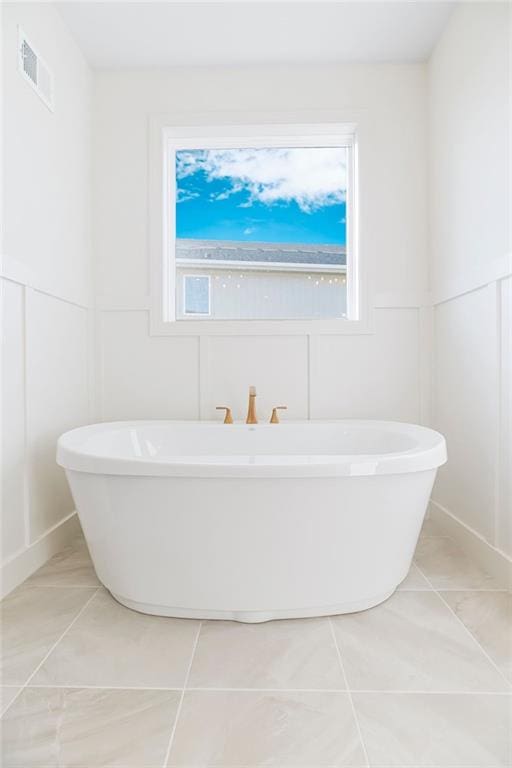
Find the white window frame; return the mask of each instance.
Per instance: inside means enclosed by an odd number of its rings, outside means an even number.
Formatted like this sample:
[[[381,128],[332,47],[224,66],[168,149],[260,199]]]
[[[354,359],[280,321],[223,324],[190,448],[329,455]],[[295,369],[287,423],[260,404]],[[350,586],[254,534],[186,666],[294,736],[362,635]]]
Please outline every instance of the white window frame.
[[[240,125],[232,123],[226,118],[213,125],[199,118],[196,125],[175,125],[183,116],[157,116],[150,119],[150,192],[149,196],[151,275],[150,330],[151,335],[282,335],[371,333],[363,269],[358,247],[359,198],[358,193],[358,126],[354,121],[307,123],[292,120],[275,123],[260,122]],[[334,146],[350,146],[348,170],[347,211],[347,318],[259,319],[224,320],[197,316],[176,320],[175,255],[176,202],[175,197],[176,184],[174,154],[177,150],[218,148]]]
[[[197,320],[203,318],[211,316],[211,276],[203,274],[195,274],[187,273],[182,275],[183,282],[182,293],[183,315],[187,316],[187,319]],[[186,295],[186,281],[188,278],[193,279],[201,278],[202,279],[206,279],[208,284],[208,312],[187,312]]]

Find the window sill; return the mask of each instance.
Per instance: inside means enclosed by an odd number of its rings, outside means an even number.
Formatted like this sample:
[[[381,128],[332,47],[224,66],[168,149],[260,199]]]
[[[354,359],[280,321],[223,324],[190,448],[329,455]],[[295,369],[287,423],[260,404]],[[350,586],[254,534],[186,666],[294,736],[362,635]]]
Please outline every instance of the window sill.
[[[255,336],[326,335],[351,335],[374,334],[373,323],[370,318],[357,320],[335,319],[330,320],[320,319],[284,320],[214,320],[192,319],[167,322],[158,319],[151,312],[150,327],[150,335],[155,336]]]

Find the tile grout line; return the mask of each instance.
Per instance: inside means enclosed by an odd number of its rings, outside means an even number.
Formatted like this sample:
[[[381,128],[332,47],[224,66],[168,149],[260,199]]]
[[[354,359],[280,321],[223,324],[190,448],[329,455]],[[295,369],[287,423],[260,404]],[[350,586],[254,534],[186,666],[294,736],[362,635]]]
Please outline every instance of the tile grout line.
[[[455,587],[443,587],[441,591],[446,592],[457,592],[486,593],[509,594],[509,590],[505,588],[477,588]],[[437,590],[432,586],[420,588],[412,588],[406,587],[402,588],[399,586],[396,591],[401,592],[427,592],[432,591],[436,592]],[[416,562],[415,565],[419,568]]]
[[[422,575],[431,586],[434,593],[435,593],[461,626],[474,643],[494,668],[505,683],[508,694],[512,690],[512,686],[509,680],[505,676],[501,670],[477,639],[460,618],[444,598],[438,589],[433,585],[431,581],[420,567],[416,564]],[[466,591],[470,592],[473,590],[468,590],[461,589],[451,591]]]
[[[417,694],[424,695],[470,696],[489,695],[503,696],[506,697],[510,696],[510,691],[489,691],[485,690],[471,691],[447,690],[401,689],[372,689],[336,688],[322,689],[286,688],[210,688],[187,687],[187,691],[202,692],[225,692],[268,693],[331,693],[336,694],[341,693],[397,695]]]
[[[503,691],[481,690],[475,691],[416,689],[380,689],[328,688],[254,688],[234,687],[228,688],[212,687],[208,688],[194,687],[187,687],[187,692],[223,693],[227,692],[262,693],[315,693],[337,694],[341,693],[399,695],[418,694],[423,695],[472,696],[489,695],[506,697],[510,696],[510,690]],[[151,691],[180,692],[184,689],[177,687],[133,686],[122,686],[110,685],[106,686],[75,684],[26,684],[26,687],[33,689],[74,689],[128,691]],[[21,688],[17,685],[9,684],[0,686],[2,688]]]
[[[329,624],[331,635],[333,641],[340,666],[350,704],[359,739],[362,749],[367,768],[371,767],[365,743],[363,738],[361,729],[352,694],[349,687],[349,684],[342,659],[340,650],[333,625],[332,619],[329,615],[327,618]]]
[[[62,640],[84,612],[89,605],[93,600],[101,589],[101,587],[97,587],[89,599],[85,603],[74,618],[62,633],[26,681],[23,687],[24,688],[28,686],[30,682],[41,668],[46,661]]]
[[[203,621],[199,621],[199,625],[193,645],[191,655],[184,679],[183,686],[174,721],[164,758],[162,768],[167,768],[173,744],[179,718],[181,713],[185,692],[190,675],[194,658],[196,651],[203,623]]]
[[[102,584],[33,584],[27,582],[19,585],[18,589],[58,589],[62,590],[69,589],[97,589],[102,588]]]
[[[97,587],[92,594],[66,628],[61,634],[56,641],[50,648],[41,661],[29,676],[16,695],[2,714],[2,719],[10,708],[29,684],[34,677],[58,645],[95,597],[102,587]],[[52,687],[50,686],[40,686],[43,687]]]
[[[27,584],[19,585],[18,589],[22,588],[39,589],[59,589],[63,590],[68,589],[97,589],[102,587],[102,585],[98,585],[68,584],[64,585],[54,584]],[[502,593],[509,594],[510,590],[506,588],[469,588],[461,586],[459,587],[443,587],[442,592],[456,592],[460,591],[478,593]],[[423,592],[436,591],[431,585],[420,587],[402,587],[399,585],[396,591],[401,592]],[[418,564],[414,560],[414,565],[419,568]],[[308,618],[322,618],[313,616]],[[6,595],[4,599],[10,596]]]
[[[228,768],[226,764],[214,763],[201,764],[201,765],[187,763],[180,766],[169,766],[169,768]],[[450,764],[448,768],[509,768],[502,763],[500,764],[485,764],[485,766],[479,766],[473,765],[469,766],[467,764]],[[375,763],[372,768],[418,768],[418,764],[389,764]],[[160,768],[157,764],[152,763],[138,766],[128,766],[122,765],[121,768]],[[434,764],[429,763],[421,765],[421,768],[446,768],[438,763]],[[292,764],[280,764],[278,768],[297,768],[297,763]],[[233,764],[229,768],[252,768],[247,764]],[[339,764],[322,765],[320,768],[344,768]],[[120,768],[118,764],[107,763],[103,765],[102,768]],[[73,765],[73,768],[91,768],[90,764],[84,765],[78,763]],[[41,764],[37,768],[54,768],[56,764]],[[319,764],[307,764],[299,768],[319,768]],[[355,764],[349,768],[367,768],[359,764]],[[18,768],[18,766],[11,765],[5,768]]]
[[[54,589],[95,589],[102,588],[102,584],[41,584],[23,583],[16,589],[43,589],[47,588]],[[469,588],[461,586],[459,587],[443,587],[441,591],[448,592],[462,591],[471,592],[509,593],[511,591],[506,588],[490,588],[485,587],[479,588]],[[435,590],[432,586],[416,587],[402,587],[399,585],[396,591],[404,591],[423,592]],[[418,564],[414,560],[414,565],[419,568]],[[320,618],[318,617],[306,617],[309,618]],[[4,599],[10,596],[6,595]]]

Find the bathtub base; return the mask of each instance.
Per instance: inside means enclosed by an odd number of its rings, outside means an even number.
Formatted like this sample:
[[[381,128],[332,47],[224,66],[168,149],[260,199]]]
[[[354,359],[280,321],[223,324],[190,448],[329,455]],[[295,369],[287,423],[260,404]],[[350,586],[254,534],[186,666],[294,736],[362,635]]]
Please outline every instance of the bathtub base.
[[[68,472],[81,522],[98,578],[119,602],[136,611],[161,616],[253,622],[348,613],[366,610],[388,598],[409,571],[435,474],[431,471],[370,477],[251,479],[99,476],[78,472]]]
[[[326,606],[285,610],[236,610],[230,611],[171,607],[160,605],[154,605],[135,601],[111,592],[112,596],[121,604],[133,610],[141,613],[166,617],[209,620],[223,620],[236,621],[244,623],[260,623],[273,620],[316,617],[358,612],[371,608],[387,600],[395,591],[396,587],[390,590],[361,600]]]

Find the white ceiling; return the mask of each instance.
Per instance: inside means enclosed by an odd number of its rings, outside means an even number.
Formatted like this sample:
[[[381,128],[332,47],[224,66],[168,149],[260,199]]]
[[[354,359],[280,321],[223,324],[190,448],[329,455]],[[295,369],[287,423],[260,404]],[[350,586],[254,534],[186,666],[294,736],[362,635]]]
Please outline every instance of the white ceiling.
[[[160,68],[188,65],[235,65],[257,63],[383,62],[403,62],[420,61],[427,58],[440,34],[455,3],[424,0],[408,0],[400,2],[327,2],[320,0],[279,2],[260,0],[233,0],[229,2],[188,2],[61,2],[56,4],[66,23],[92,66],[98,68]]]

